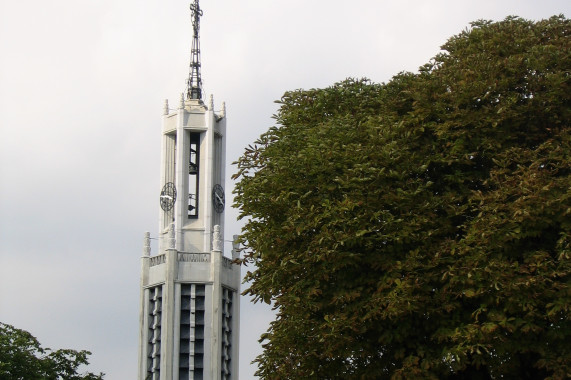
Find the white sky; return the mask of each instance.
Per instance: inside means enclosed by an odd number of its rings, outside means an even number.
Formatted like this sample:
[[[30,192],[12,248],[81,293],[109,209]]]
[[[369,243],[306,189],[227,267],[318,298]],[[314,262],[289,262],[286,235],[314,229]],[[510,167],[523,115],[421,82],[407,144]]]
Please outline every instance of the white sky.
[[[92,350],[90,371],[105,371],[107,380],[135,379],[137,371],[139,276],[143,231],[150,231],[155,237],[158,220],[160,129],[163,100],[176,102],[184,88],[189,64],[191,33],[189,0],[17,0],[0,0],[0,320],[31,332],[47,347]],[[202,0],[201,44],[205,92],[214,93],[217,110],[225,100],[228,112],[228,177],[236,170],[229,164],[241,155],[243,148],[271,126],[276,100],[287,90],[328,86],[349,77],[366,77],[381,83],[401,71],[415,71],[439,51],[439,46],[477,19],[501,20],[509,14],[535,20],[562,13],[570,17],[570,0],[388,0],[384,1],[362,0]],[[273,316],[269,308],[242,298],[240,370],[242,380],[253,379],[254,367],[249,364],[261,349],[256,341]],[[234,209],[226,212],[227,239],[240,230]],[[232,185],[228,178],[226,196],[230,198]]]

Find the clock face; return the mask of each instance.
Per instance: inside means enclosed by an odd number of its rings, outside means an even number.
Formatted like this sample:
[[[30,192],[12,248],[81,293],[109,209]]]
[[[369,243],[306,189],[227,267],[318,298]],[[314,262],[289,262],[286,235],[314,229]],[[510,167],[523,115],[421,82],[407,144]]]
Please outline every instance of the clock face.
[[[172,182],[167,182],[164,186],[160,194],[160,206],[164,211],[168,211],[172,209],[176,200],[176,196],[177,194],[175,186]]]
[[[214,206],[215,211],[218,213],[222,213],[224,210],[225,204],[225,200],[224,191],[221,185],[217,184],[213,187],[212,195]]]

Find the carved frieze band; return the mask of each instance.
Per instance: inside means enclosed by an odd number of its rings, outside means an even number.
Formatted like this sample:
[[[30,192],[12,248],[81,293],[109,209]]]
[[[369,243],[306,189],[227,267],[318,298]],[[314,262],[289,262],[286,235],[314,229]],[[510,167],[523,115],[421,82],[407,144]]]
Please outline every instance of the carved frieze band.
[[[208,253],[184,253],[180,252],[178,255],[178,261],[181,262],[210,262],[210,254]]]

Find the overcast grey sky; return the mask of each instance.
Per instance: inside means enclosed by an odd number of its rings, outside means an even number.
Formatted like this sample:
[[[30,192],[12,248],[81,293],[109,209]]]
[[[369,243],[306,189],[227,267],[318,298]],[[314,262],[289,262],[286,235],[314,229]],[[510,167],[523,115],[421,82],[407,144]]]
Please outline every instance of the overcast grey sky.
[[[138,337],[139,265],[144,231],[157,232],[161,117],[164,98],[176,103],[185,86],[190,54],[191,30],[189,0],[17,0],[0,0],[0,320],[31,332],[47,347],[92,350],[91,370],[107,372],[106,380],[123,380],[136,378]],[[201,43],[205,92],[214,94],[216,109],[225,100],[228,114],[227,197],[231,197],[231,162],[237,159],[245,146],[271,126],[276,100],[287,90],[328,86],[349,77],[365,77],[383,83],[402,70],[415,71],[439,51],[439,46],[478,19],[500,20],[509,14],[536,20],[562,13],[570,17],[570,0],[379,0],[202,0]],[[243,297],[240,364],[241,380],[253,379],[254,367],[249,364],[261,350],[256,341],[273,315],[265,305],[252,305]],[[234,209],[226,212],[227,234],[240,233]]]

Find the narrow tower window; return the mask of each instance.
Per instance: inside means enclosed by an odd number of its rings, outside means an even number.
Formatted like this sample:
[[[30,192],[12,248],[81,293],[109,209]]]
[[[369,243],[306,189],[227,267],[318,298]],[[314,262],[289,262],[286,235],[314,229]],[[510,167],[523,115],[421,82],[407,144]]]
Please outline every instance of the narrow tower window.
[[[163,186],[169,183],[176,183],[175,177],[176,169],[177,162],[176,161],[176,149],[177,141],[176,134],[170,133],[164,136],[165,141],[165,145],[164,176],[164,181]],[[162,228],[164,229],[168,228],[174,219],[174,209],[172,206],[166,209],[161,207],[163,211],[162,222]]]
[[[198,217],[198,200],[199,178],[199,158],[200,134],[191,132],[190,135],[189,169],[189,182],[188,217],[189,219]]]

